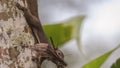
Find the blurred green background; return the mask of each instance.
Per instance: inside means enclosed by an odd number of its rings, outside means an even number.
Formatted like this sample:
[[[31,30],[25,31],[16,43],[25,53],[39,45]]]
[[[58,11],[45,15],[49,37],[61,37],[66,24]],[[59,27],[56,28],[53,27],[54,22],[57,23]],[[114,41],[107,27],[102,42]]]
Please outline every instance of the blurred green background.
[[[79,36],[82,48],[82,54],[78,47],[75,38],[73,38],[64,44],[62,44],[61,49],[65,54],[65,59],[68,64],[68,68],[79,68],[84,64],[94,58],[112,49],[117,46],[120,42],[120,6],[120,1],[118,0],[39,0],[39,16],[44,25],[48,24],[51,25],[50,27],[54,29],[53,25],[50,24],[62,24],[59,22],[63,22],[67,24],[66,21],[71,18],[77,16],[85,16],[85,17],[82,23],[83,23],[78,32],[80,31],[80,36]],[[119,51],[120,53],[120,49],[118,49],[115,53],[110,56],[110,57],[101,68],[110,68],[111,64],[120,56]],[[52,66],[53,66],[56,67],[54,65],[50,65],[53,63],[49,63],[45,62],[44,67],[45,68]],[[63,26],[61,29],[60,33],[64,33],[63,29],[64,30],[67,30],[62,28],[64,28]],[[55,42],[56,46],[58,44],[60,44]],[[62,36],[62,34],[59,34],[59,36]],[[61,37],[59,37],[57,38],[61,39]],[[46,30],[48,27],[45,27]],[[70,33],[72,33],[68,31],[66,34],[69,32]],[[50,31],[54,32],[53,30]],[[56,28],[58,28],[57,26]],[[50,67],[52,68],[54,67]],[[71,27],[70,28],[71,30]]]

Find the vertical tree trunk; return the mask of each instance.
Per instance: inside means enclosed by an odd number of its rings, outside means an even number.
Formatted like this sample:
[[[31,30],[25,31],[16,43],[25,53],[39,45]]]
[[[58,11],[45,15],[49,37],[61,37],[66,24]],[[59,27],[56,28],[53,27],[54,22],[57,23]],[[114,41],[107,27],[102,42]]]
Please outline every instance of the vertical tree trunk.
[[[31,60],[31,50],[27,48],[22,48],[23,45],[28,45],[26,46],[33,45],[34,43],[34,39],[32,35],[29,30],[29,29],[26,28],[27,23],[26,22],[22,13],[22,11],[18,10],[15,5],[16,1],[22,5],[27,7],[31,10],[32,14],[38,17],[37,2],[37,0],[0,0],[0,68],[37,68],[37,64]]]

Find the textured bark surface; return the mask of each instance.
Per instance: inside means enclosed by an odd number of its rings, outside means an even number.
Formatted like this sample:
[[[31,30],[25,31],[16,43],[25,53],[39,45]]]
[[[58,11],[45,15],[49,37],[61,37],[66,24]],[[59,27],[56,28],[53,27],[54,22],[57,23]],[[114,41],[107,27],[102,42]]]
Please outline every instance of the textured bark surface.
[[[37,5],[37,1],[35,1],[35,3],[28,2],[27,0],[28,6],[28,8],[27,8],[23,6],[18,3],[16,3],[17,8],[22,11],[23,11],[25,19],[26,19],[26,21],[30,28],[32,32],[32,34],[34,37],[36,43],[34,44],[38,44],[40,45],[35,45],[33,48],[33,53],[35,49],[36,53],[37,52],[36,56],[33,57],[33,59],[37,64],[38,68],[41,68],[41,64],[45,61],[43,60],[47,60],[51,61],[56,64],[57,68],[65,68],[67,65],[65,61],[64,60],[64,53],[63,55],[62,51],[55,47],[53,42],[52,37],[50,38],[51,42],[50,42],[45,33],[42,27],[42,25],[38,17],[39,16],[35,14],[39,14],[36,12],[36,13],[34,12],[38,9],[36,7],[32,10],[33,9],[29,7],[32,6],[33,3],[33,5],[33,7],[36,2]],[[42,46],[42,42],[43,44],[47,44],[47,46],[43,45]],[[35,47],[38,46],[40,47]],[[44,46],[44,50],[43,48]],[[28,9],[29,8],[31,9]]]
[[[31,51],[29,48],[22,48],[21,46],[25,45],[30,46],[28,45],[32,45],[34,44],[34,40],[33,36],[28,32],[30,32],[28,28],[27,30],[26,27],[27,24],[24,18],[22,11],[18,10],[15,5],[16,2],[18,2],[22,5],[27,7],[31,9],[30,10],[34,13],[31,13],[36,16],[38,16],[37,5],[37,0],[27,0],[29,1],[23,0],[0,0],[0,68],[38,68],[36,67],[36,63],[35,63],[30,59],[32,58]],[[27,5],[28,3],[28,7]]]

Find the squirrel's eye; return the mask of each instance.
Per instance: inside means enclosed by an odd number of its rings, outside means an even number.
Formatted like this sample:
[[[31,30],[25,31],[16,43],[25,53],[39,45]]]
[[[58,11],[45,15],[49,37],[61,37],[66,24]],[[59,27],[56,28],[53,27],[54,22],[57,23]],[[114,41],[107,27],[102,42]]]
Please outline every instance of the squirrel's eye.
[[[61,58],[65,58],[64,57],[63,53],[59,50],[56,51],[57,55]]]

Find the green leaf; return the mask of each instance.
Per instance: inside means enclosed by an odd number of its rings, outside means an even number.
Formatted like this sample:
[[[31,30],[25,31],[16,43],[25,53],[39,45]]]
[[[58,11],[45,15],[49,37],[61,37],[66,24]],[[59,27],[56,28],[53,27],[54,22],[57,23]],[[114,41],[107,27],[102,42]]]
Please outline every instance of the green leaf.
[[[81,30],[78,28],[80,28],[82,20],[83,20],[84,16],[78,16],[71,18],[65,21],[62,21],[58,23],[57,21],[57,24],[49,24],[43,25],[43,28],[48,38],[51,37],[52,37],[53,41],[56,46],[61,45],[65,43],[73,38],[77,38],[78,35],[79,37],[79,33],[77,33]]]
[[[118,59],[117,60],[111,67],[112,68],[120,68],[120,58]]]
[[[120,45],[117,46],[117,47],[112,50],[109,51],[95,59],[82,66],[82,68],[100,68],[101,66],[107,59],[114,51],[120,47]]]

